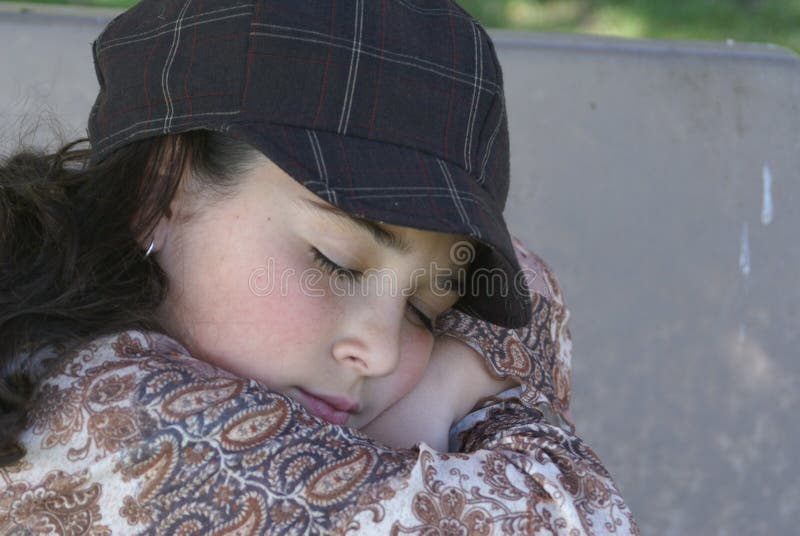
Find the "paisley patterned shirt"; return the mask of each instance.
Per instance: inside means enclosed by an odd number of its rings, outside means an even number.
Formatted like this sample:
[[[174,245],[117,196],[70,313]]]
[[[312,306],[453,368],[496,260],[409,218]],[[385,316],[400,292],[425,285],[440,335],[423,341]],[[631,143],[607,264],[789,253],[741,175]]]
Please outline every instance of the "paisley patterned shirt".
[[[39,386],[23,441],[28,453],[21,461],[0,470],[0,534],[374,534],[378,535],[601,534],[639,534],[635,522],[612,480],[593,451],[576,436],[568,414],[571,339],[566,323],[569,316],[556,281],[545,263],[517,242],[516,246],[533,294],[534,320],[529,327],[513,330],[500,328],[451,309],[436,325],[439,335],[457,337],[483,355],[494,375],[517,377],[521,386],[482,401],[451,430],[451,452],[437,452],[422,442],[409,449],[389,449],[351,428],[333,425],[312,416],[291,399],[191,357],[179,343],[164,334],[131,330],[101,337],[75,351],[58,355],[51,373]]]

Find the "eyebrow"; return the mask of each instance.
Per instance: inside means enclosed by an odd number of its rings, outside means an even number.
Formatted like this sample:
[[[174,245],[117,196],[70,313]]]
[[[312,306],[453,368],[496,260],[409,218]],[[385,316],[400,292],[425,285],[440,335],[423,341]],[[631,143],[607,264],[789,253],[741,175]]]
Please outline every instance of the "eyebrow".
[[[320,201],[313,199],[302,198],[301,201],[308,206],[331,215],[341,218],[349,224],[369,233],[377,243],[404,254],[411,253],[414,249],[409,243],[394,233],[382,227],[377,223],[370,220],[358,218],[354,217],[340,208],[332,205],[325,204]]]
[[[407,241],[373,221],[355,217],[338,207],[324,203],[318,200],[301,197],[300,201],[307,207],[341,219],[352,226],[369,233],[377,243],[405,254],[411,253],[414,249]],[[449,283],[450,293],[457,292],[460,298],[464,293],[465,283],[457,275],[450,276],[441,276],[437,281],[438,288],[445,288]]]

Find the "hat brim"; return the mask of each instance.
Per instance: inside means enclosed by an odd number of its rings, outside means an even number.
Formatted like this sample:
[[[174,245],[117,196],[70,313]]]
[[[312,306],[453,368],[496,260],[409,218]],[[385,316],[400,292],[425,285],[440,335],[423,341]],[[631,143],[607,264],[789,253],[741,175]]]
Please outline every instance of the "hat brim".
[[[353,136],[276,124],[234,123],[226,130],[227,134],[253,145],[285,172],[318,196],[354,216],[412,228],[465,235],[477,241],[464,293],[454,307],[468,314],[500,326],[511,328],[523,327],[531,322],[531,299],[526,280],[522,272],[501,210],[494,201],[465,170],[445,160],[419,150]]]

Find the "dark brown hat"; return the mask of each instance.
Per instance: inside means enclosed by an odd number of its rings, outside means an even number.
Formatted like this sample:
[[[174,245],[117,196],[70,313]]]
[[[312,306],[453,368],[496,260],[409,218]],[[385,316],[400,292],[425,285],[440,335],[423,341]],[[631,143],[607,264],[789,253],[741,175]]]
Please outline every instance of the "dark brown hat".
[[[525,278],[520,269],[503,215],[509,186],[509,141],[501,70],[492,42],[483,28],[455,3],[445,0],[321,0],[221,1],[143,0],[110,23],[92,46],[100,91],[88,121],[94,163],[130,142],[157,135],[200,129],[219,130],[253,145],[300,183],[322,198],[353,215],[398,225],[470,236],[478,242],[464,294],[456,308],[504,327],[520,327],[530,322],[531,304]]]

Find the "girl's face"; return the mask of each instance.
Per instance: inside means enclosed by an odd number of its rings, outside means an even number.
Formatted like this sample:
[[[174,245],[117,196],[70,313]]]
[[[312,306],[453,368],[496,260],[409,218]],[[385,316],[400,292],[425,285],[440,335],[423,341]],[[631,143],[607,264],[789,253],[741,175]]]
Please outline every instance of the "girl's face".
[[[423,374],[431,354],[433,337],[424,317],[433,319],[457,302],[457,290],[445,294],[441,280],[458,273],[449,251],[468,238],[373,222],[359,224],[311,192],[267,160],[245,176],[233,196],[211,202],[193,194],[180,193],[173,202],[173,217],[162,219],[156,230],[156,258],[169,279],[168,295],[157,313],[168,333],[184,345],[193,356],[262,383],[297,400],[312,413],[332,423],[361,428],[409,392]],[[364,274],[360,277],[330,269],[330,262]],[[189,211],[193,217],[180,218]]]

